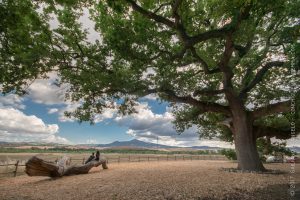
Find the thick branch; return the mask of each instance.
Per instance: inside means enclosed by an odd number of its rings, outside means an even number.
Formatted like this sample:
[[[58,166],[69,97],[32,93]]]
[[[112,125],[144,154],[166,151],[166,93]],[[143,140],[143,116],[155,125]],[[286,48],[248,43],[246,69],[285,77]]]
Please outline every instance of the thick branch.
[[[228,64],[231,58],[233,50],[234,50],[233,45],[232,34],[231,34],[227,36],[225,45],[225,49],[221,59],[218,65],[220,69],[223,73],[223,81],[224,87],[225,89],[232,88],[232,84],[231,80],[234,74],[233,74],[232,70]]]
[[[163,89],[165,90],[153,89],[152,90],[148,90],[148,94],[155,93],[162,93],[167,96],[168,100],[172,101],[172,102],[189,104],[190,105],[194,106],[200,109],[204,112],[209,112],[222,113],[226,115],[227,116],[231,116],[231,113],[228,106],[224,106],[216,103],[211,102],[199,101],[195,99],[190,96],[179,96],[174,93],[174,91]]]
[[[278,113],[285,112],[289,112],[290,110],[290,101],[283,101],[285,102],[280,102],[266,106],[266,107],[259,108],[256,110],[252,111],[253,120],[254,119],[255,119],[266,116]]]
[[[171,5],[171,2],[167,2],[162,4],[156,9],[154,10],[156,11],[152,12],[156,14],[162,7],[166,6]]]
[[[203,95],[208,96],[214,96],[218,94],[224,94],[225,92],[225,90],[223,89],[219,90],[196,90],[193,94],[193,96]]]
[[[132,9],[138,12],[144,16],[157,22],[167,25],[169,27],[174,27],[175,25],[175,23],[168,19],[154,13],[147,10],[146,10],[140,6],[133,0],[124,0],[131,5]]]
[[[198,62],[203,66],[203,70],[205,74],[212,74],[220,72],[220,69],[217,67],[216,67],[213,69],[209,69],[209,67],[207,63],[198,55],[195,48],[193,47],[192,46],[191,51],[192,53],[194,58],[195,58],[197,62]]]
[[[278,61],[272,61],[274,62],[269,62],[264,65],[257,73],[253,80],[240,92],[240,96],[243,97],[250,91],[259,83],[263,80],[264,75],[273,67],[280,67],[284,65],[285,63],[286,62]]]
[[[138,5],[134,0],[123,0],[125,1],[131,5],[132,9],[146,17],[155,21],[163,24],[178,31],[180,36],[184,40],[185,46],[191,47],[196,44],[213,38],[223,38],[229,33],[235,30],[239,24],[241,20],[246,19],[249,13],[250,7],[251,6],[247,6],[244,10],[243,8],[243,12],[239,13],[236,18],[233,19],[231,23],[226,25],[222,28],[218,29],[210,30],[191,37],[187,35],[187,34],[184,27],[181,22],[180,17],[177,11],[182,1],[182,0],[175,0],[172,6],[172,16],[174,17],[175,21],[175,22],[172,21],[153,12],[147,10]]]
[[[248,41],[246,45],[244,46],[239,45],[235,44],[234,45],[235,50],[237,50],[240,58],[245,56],[249,51],[250,50],[252,45],[252,41],[253,39],[249,41]]]
[[[228,28],[228,25],[224,27],[219,29],[212,30],[206,31],[208,32],[201,33],[195,36],[191,37],[191,43],[196,44],[200,42],[206,41],[206,40],[214,38],[224,38],[226,34],[227,34],[232,30]]]
[[[236,17],[233,17],[231,23],[230,23],[219,29],[212,30],[202,33],[199,34],[195,36],[191,37],[191,42],[193,45],[207,40],[213,38],[223,38],[227,36],[228,34],[232,33],[237,30],[238,26],[239,26],[241,21],[248,18],[251,7],[251,5],[250,5],[246,7],[245,7],[242,12],[238,13]]]

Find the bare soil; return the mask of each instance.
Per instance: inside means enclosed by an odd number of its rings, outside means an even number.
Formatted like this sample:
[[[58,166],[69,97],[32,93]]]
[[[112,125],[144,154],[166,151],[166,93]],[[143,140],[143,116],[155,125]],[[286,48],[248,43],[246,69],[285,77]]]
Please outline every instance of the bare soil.
[[[240,199],[263,200],[291,199],[289,187],[294,181],[296,185],[295,193],[299,196],[300,182],[300,166],[293,167],[289,164],[267,164],[265,168],[276,170],[281,170],[283,174],[269,174],[237,173],[222,171],[221,168],[231,168],[236,166],[236,164],[228,161],[205,161],[173,161],[130,163],[110,164],[108,170],[104,170],[99,167],[94,169],[88,174],[53,179],[46,177],[29,177],[24,175],[13,178],[0,179],[0,200],[12,200],[16,199],[21,200],[54,200],[58,199],[69,200],[107,200],[144,200],[159,199],[164,200],[191,199],[198,200],[229,199],[236,200]],[[291,169],[295,169],[295,173],[290,172]]]

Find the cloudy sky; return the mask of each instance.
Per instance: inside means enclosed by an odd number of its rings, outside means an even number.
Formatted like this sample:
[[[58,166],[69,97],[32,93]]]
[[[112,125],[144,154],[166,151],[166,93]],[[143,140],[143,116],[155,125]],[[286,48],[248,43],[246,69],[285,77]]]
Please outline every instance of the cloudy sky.
[[[158,137],[159,144],[183,146],[189,146],[200,145],[224,147],[233,147],[230,143],[213,140],[199,139],[198,135],[195,128],[191,128],[180,135],[174,130],[172,122],[174,118],[167,103],[159,103],[154,97],[150,96],[143,98],[136,107],[138,113],[128,116],[118,116],[116,110],[111,109],[107,109],[101,114],[97,116],[95,126],[88,123],[83,123],[79,124],[75,119],[71,119],[64,116],[64,111],[71,111],[78,107],[76,103],[69,102],[64,101],[64,96],[67,86],[63,85],[59,87],[54,84],[57,77],[54,73],[49,75],[49,79],[45,80],[36,80],[28,89],[28,95],[20,97],[14,94],[10,94],[5,96],[0,95],[0,141],[17,142],[49,142],[69,144],[90,143],[109,143],[115,141],[124,141],[134,139],[138,139],[143,141],[156,143]],[[288,142],[289,146],[299,145],[299,140],[294,139]]]
[[[49,75],[49,79],[37,79],[28,89],[28,95],[20,97],[14,94],[10,94],[5,96],[0,96],[0,141],[17,142],[50,142],[71,144],[86,143],[109,143],[117,140],[122,141],[134,139],[150,142],[156,142],[158,137],[159,144],[186,146],[198,145],[219,146],[230,146],[230,144],[218,141],[200,140],[196,132],[196,129],[192,128],[180,135],[173,128],[172,120],[174,119],[166,103],[159,103],[155,98],[151,96],[143,98],[136,107],[137,113],[130,116],[118,116],[115,109],[107,109],[97,117],[95,126],[88,123],[83,123],[79,124],[75,119],[68,118],[64,116],[64,111],[72,111],[77,107],[77,103],[67,102],[64,101],[64,96],[67,86],[63,85],[59,87],[54,84],[57,77],[54,73]]]

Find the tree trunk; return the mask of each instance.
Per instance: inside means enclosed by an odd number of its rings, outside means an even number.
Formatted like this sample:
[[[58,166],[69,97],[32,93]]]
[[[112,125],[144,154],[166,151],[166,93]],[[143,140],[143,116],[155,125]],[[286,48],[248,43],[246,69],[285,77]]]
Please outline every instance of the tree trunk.
[[[252,123],[251,119],[248,118],[247,113],[243,112],[245,113],[240,113],[238,116],[233,119],[233,128],[234,136],[235,148],[237,155],[238,165],[238,169],[248,171],[265,171],[265,169],[259,157],[259,156],[256,145],[256,139],[253,135],[252,130]]]
[[[105,159],[101,159],[98,161],[92,161],[84,165],[80,165],[76,166],[76,165],[68,167],[66,165],[66,160],[65,159],[63,164],[56,164],[49,162],[43,160],[34,156],[35,157],[33,157],[27,161],[25,171],[29,176],[40,176],[59,177],[80,174],[87,174],[90,170],[91,168],[100,166],[101,164],[103,169],[108,169],[106,160]]]

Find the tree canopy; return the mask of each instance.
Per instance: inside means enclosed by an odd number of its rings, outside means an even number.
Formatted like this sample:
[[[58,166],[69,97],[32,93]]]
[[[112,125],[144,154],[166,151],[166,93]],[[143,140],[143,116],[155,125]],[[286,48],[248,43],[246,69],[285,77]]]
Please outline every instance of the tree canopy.
[[[287,139],[291,137],[290,121],[294,120],[299,126],[299,77],[290,71],[299,69],[299,15],[300,5],[299,1],[276,0],[256,1],[257,0],[229,1],[162,0],[157,1],[149,0],[111,0],[101,1],[49,0],[32,1],[28,0],[5,0],[0,3],[1,23],[1,54],[0,58],[2,93],[16,92],[23,93],[31,82],[54,71],[60,76],[57,84],[66,83],[71,84],[66,98],[82,104],[75,112],[66,114],[77,118],[81,121],[93,121],[94,117],[108,107],[117,107],[122,114],[134,113],[134,106],[140,98],[153,93],[158,99],[169,102],[176,117],[175,126],[179,133],[194,125],[198,126],[200,135],[204,137],[218,137],[230,141],[239,137],[245,129],[239,125],[247,121],[249,133],[254,140],[261,137],[275,137],[281,139]],[[99,38],[94,41],[88,40],[89,30],[83,28],[80,17],[87,14],[95,24],[94,28],[99,34]],[[291,100],[296,102],[297,112],[291,114]],[[57,27],[50,26],[52,19],[57,21]]]

